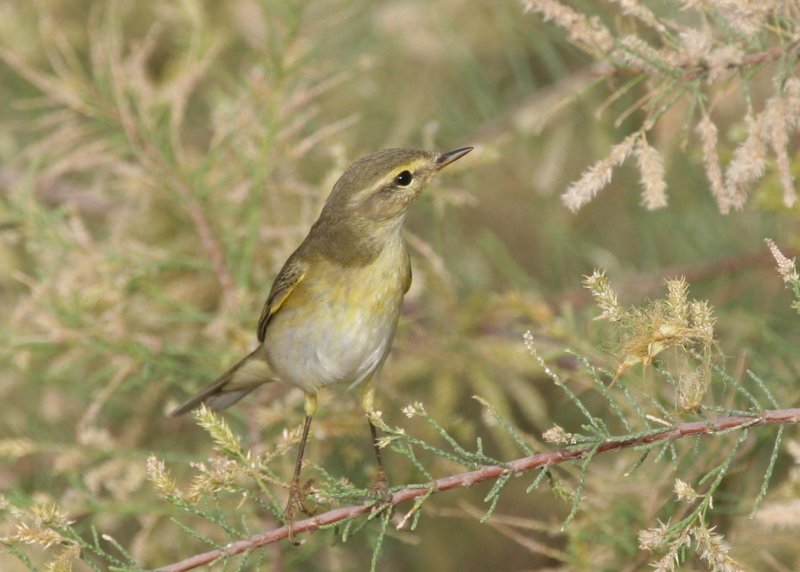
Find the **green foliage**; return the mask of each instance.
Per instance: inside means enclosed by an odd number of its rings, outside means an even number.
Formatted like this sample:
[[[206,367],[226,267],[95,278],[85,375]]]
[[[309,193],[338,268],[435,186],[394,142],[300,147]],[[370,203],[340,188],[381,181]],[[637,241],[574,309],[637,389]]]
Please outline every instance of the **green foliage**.
[[[527,495],[537,491],[546,476],[552,490],[570,506],[561,526],[568,531],[573,520],[584,517],[586,487],[591,487],[596,453],[609,444],[637,441],[638,458],[625,473],[626,479],[657,470],[674,475],[674,490],[678,503],[668,501],[660,511],[662,524],[637,533],[640,548],[663,553],[654,566],[669,570],[687,559],[687,549],[695,539],[698,557],[713,567],[739,567],[729,552],[730,548],[711,523],[717,518],[714,509],[715,497],[722,511],[738,506],[720,495],[720,485],[731,476],[735,461],[741,462],[741,448],[749,439],[748,425],[758,422],[761,407],[754,395],[763,391],[772,406],[778,405],[762,380],[751,373],[752,389],[736,382],[720,369],[715,369],[722,389],[715,394],[715,402],[729,405],[696,406],[692,416],[701,420],[709,413],[750,416],[753,420],[710,438],[723,441],[715,446],[648,438],[686,421],[685,412],[669,403],[680,391],[669,371],[657,367],[655,372],[666,380],[655,391],[643,392],[628,385],[638,380],[619,378],[576,355],[596,390],[578,397],[537,353],[533,334],[527,333],[525,345],[586,422],[579,426],[582,433],[568,433],[557,425],[543,434],[544,440],[571,450],[586,451],[572,469],[567,465],[543,466],[525,491]],[[274,489],[288,486],[268,467],[276,454],[247,452],[224,420],[203,408],[194,417],[212,439],[217,453],[206,462],[192,463],[195,474],[188,489],[181,490],[161,459],[150,457],[147,462],[147,478],[166,501],[185,516],[172,522],[189,537],[216,549],[251,536],[248,509],[265,510],[279,520],[281,507]],[[474,451],[465,447],[417,402],[402,409],[408,419],[420,419],[437,434],[434,440],[422,440],[403,427],[386,425],[378,413],[371,419],[386,433],[379,444],[405,458],[424,480],[417,485],[427,490],[399,520],[394,528],[416,530],[425,505],[435,491],[430,463],[437,458],[452,466],[475,469],[494,465],[511,469],[511,464],[485,454],[482,440],[477,438]],[[92,541],[86,540],[67,518],[53,506],[34,505],[28,512],[5,501],[3,507],[17,519],[16,532],[3,540],[26,561],[20,548],[28,543],[47,549],[58,545],[62,549],[49,564],[52,568],[81,557],[96,569],[98,560],[121,570],[141,570],[135,558],[111,536],[92,531]],[[313,468],[323,478],[310,489],[318,510],[370,499],[370,493],[318,466]],[[375,570],[392,518],[387,506],[376,500],[367,518],[349,517],[335,523],[342,543],[366,529],[370,521],[378,521],[370,566]],[[496,423],[524,455],[531,456],[534,450],[526,437],[485,400],[476,398],[487,411],[486,423]],[[509,470],[496,479],[483,500],[487,505],[482,524],[492,518],[515,471]],[[774,470],[783,430],[780,426],[753,509],[755,513]],[[686,473],[696,482],[702,493],[680,477]],[[593,392],[600,395],[599,405],[590,405]],[[240,568],[247,568],[249,555],[240,558]],[[625,432],[616,434],[610,427],[620,424]],[[202,532],[202,523],[212,526],[208,534]],[[103,544],[111,546],[124,560],[115,555]],[[407,485],[392,487],[394,492],[403,490]]]

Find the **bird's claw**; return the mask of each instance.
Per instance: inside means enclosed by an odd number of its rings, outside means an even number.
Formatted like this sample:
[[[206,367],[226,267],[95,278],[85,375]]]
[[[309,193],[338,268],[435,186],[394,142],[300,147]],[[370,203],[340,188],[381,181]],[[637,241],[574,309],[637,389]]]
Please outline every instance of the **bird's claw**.
[[[293,530],[294,521],[298,511],[309,516],[313,515],[317,511],[316,507],[309,509],[306,505],[306,500],[313,489],[314,480],[310,479],[301,488],[299,482],[293,482],[290,488],[288,501],[283,515],[285,524],[288,526],[289,531],[288,538],[293,544],[298,545],[299,543],[295,542],[294,529]]]

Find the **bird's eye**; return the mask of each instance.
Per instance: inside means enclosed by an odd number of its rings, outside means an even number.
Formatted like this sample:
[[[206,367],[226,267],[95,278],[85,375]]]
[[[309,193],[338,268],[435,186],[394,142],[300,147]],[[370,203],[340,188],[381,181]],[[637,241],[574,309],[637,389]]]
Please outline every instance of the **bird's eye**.
[[[413,176],[411,172],[406,169],[398,174],[395,178],[395,183],[399,185],[404,187],[409,185],[413,181]]]

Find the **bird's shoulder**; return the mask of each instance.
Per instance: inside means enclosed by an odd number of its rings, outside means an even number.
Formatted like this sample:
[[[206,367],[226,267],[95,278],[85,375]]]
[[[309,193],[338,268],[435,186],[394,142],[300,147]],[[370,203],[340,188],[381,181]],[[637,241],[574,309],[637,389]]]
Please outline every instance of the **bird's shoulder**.
[[[298,249],[286,261],[275,279],[262,309],[257,329],[258,341],[263,343],[266,333],[266,329],[271,317],[275,314],[297,286],[306,276],[311,266],[310,262],[302,249]]]

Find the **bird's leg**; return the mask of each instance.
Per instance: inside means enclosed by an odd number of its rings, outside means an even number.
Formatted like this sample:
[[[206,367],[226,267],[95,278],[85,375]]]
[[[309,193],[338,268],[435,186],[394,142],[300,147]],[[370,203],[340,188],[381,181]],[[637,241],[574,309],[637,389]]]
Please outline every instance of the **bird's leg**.
[[[301,441],[299,447],[292,479],[290,485],[289,496],[286,507],[284,511],[284,520],[289,528],[289,540],[294,544],[294,536],[293,525],[295,516],[298,509],[305,514],[309,514],[309,510],[305,507],[304,500],[313,481],[309,481],[304,487],[300,488],[300,478],[305,448],[313,416],[316,411],[317,403],[316,395],[306,394],[305,399],[305,410],[306,414]]]
[[[371,433],[371,438],[376,460],[377,467],[375,483],[369,488],[369,492],[380,499],[385,501],[390,499],[389,487],[385,472],[382,464],[381,451],[378,441],[378,436],[377,429],[371,420],[371,416],[374,411],[374,390],[371,380],[367,380],[362,398],[362,404],[366,413]]]
[[[368,421],[371,433],[372,441],[376,459],[377,469],[375,483],[370,487],[369,491],[382,500],[388,500],[392,497],[389,492],[389,485],[382,463],[381,454],[381,450],[378,443],[377,429],[370,419]]]

